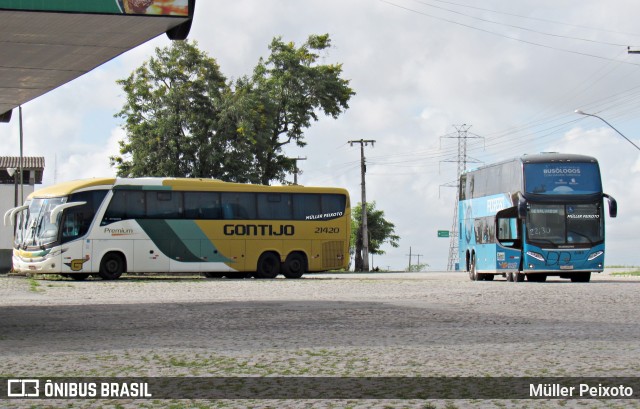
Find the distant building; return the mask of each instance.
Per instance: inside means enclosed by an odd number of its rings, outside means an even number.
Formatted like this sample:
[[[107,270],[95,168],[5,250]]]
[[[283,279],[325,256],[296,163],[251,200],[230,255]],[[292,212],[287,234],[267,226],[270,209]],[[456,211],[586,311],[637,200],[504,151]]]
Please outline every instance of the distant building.
[[[26,197],[34,191],[36,184],[42,184],[43,175],[45,163],[44,157],[23,157],[22,170],[23,168],[23,196],[25,197],[20,198],[20,157],[12,157],[0,156],[0,218],[9,210],[17,205],[21,205]],[[13,244],[13,225],[4,225],[4,219],[0,224],[0,273],[7,273],[11,268],[11,260]]]

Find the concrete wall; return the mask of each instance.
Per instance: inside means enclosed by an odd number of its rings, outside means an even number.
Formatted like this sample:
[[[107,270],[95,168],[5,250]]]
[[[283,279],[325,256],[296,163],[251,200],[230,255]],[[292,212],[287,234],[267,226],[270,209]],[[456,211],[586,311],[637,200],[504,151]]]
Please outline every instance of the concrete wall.
[[[0,273],[7,273],[11,268],[11,259],[13,239],[13,226],[11,225],[4,226],[4,219],[0,223]],[[14,207],[15,191],[14,185],[6,184],[0,184],[0,217],[3,218],[6,211]],[[34,191],[34,185],[24,185],[23,190],[25,200],[28,195]],[[20,189],[18,185],[18,191]]]

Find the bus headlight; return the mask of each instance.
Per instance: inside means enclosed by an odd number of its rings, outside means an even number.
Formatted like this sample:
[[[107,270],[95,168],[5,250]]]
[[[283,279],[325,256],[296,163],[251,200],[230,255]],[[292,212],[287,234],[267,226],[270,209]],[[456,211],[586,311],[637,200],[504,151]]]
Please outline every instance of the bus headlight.
[[[540,254],[535,252],[529,251],[526,254],[531,257],[535,259],[543,262],[545,261],[544,257]]]
[[[598,252],[591,253],[588,257],[588,261],[591,261],[599,257],[605,253],[602,251],[596,251]]]

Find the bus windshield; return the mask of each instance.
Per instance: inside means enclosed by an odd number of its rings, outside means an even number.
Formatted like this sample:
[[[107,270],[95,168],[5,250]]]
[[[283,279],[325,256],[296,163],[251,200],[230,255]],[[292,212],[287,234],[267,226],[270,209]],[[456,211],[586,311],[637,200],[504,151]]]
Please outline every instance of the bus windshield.
[[[602,192],[601,180],[598,163],[529,163],[524,165],[525,193],[534,194],[547,194],[552,195],[575,194],[596,194]]]
[[[563,245],[572,246],[581,244],[591,246],[604,240],[603,210],[600,204],[577,204],[571,205],[557,204],[551,205],[531,204],[527,216],[527,233],[529,242],[544,245],[562,246]]]
[[[60,198],[38,199],[33,199],[29,206],[26,218],[26,222],[22,226],[24,230],[21,235],[23,239],[22,244],[26,247],[30,247],[34,246],[39,247],[45,246],[54,242],[57,240],[59,228],[57,220],[53,225],[50,220],[51,211],[57,206],[66,203],[67,197],[58,197]]]

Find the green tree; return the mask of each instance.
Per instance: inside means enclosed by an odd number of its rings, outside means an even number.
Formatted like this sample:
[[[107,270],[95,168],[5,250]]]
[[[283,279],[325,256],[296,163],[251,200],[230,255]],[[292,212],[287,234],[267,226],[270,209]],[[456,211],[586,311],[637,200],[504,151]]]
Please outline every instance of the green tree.
[[[386,254],[381,248],[385,242],[395,248],[399,247],[399,243],[400,237],[395,234],[395,225],[384,218],[384,211],[375,209],[376,202],[368,202],[366,207],[367,209],[367,222],[369,242],[369,253],[379,255]],[[355,271],[363,271],[363,265],[362,251],[363,245],[361,224],[362,218],[362,204],[358,202],[357,206],[352,207],[351,234],[351,247],[355,254],[354,262],[355,266]]]
[[[111,166],[116,166],[118,175],[131,177],[150,176],[219,177],[215,169],[225,162],[225,141],[220,140],[217,129],[223,98],[229,93],[225,78],[221,73],[216,61],[198,49],[196,42],[176,41],[169,47],[155,50],[155,55],[125,79],[117,81],[126,94],[126,103],[116,116],[123,119],[127,138],[120,142],[120,156],[111,157]]]
[[[329,35],[313,35],[299,48],[276,37],[269,46],[270,57],[260,59],[251,76],[245,76],[231,83],[226,81],[215,60],[198,49],[195,42],[174,42],[170,47],[156,50],[156,55],[146,62],[126,79],[118,81],[127,95],[127,102],[118,114],[125,122],[126,139],[120,142],[120,156],[111,157],[111,164],[117,167],[119,176],[167,176],[212,177],[224,180],[268,184],[273,180],[284,181],[286,174],[293,172],[294,162],[285,156],[281,148],[290,143],[305,147],[304,132],[321,113],[336,118],[348,107],[348,101],[354,94],[347,80],[341,78],[342,68],[340,64],[318,64],[319,52],[330,48]]]
[[[355,93],[349,86],[349,81],[341,78],[342,64],[318,64],[319,52],[328,49],[331,43],[328,35],[310,35],[306,42],[297,48],[293,42],[285,43],[280,37],[274,38],[269,46],[270,56],[266,59],[261,58],[250,77],[242,78],[235,83],[236,100],[241,106],[235,110],[238,114],[238,131],[253,143],[254,163],[260,176],[260,183],[267,184],[273,180],[284,181],[285,174],[293,172],[295,162],[285,156],[282,149],[286,144],[294,143],[300,147],[305,147],[304,132],[311,125],[312,121],[317,121],[320,113],[336,118],[348,107],[348,102]]]

